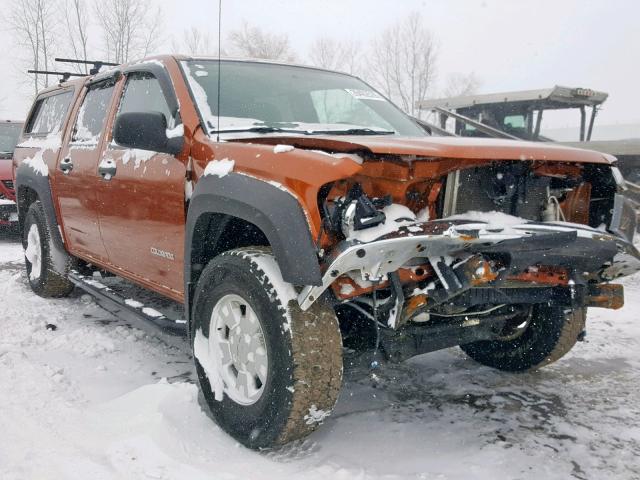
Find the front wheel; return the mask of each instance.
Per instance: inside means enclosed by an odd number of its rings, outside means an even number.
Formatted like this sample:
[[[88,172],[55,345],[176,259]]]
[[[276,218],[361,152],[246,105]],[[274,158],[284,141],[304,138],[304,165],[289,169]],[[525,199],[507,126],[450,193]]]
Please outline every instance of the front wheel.
[[[318,301],[306,313],[298,307],[294,288],[282,280],[278,266],[269,250],[260,248],[245,248],[227,252],[212,260],[202,273],[195,292],[191,332],[197,376],[204,399],[214,419],[225,431],[249,448],[266,448],[284,444],[309,434],[329,415],[337,399],[342,379],[342,345],[339,327],[333,308]]]
[[[536,305],[525,315],[516,320],[501,337],[495,340],[475,342],[461,346],[462,350],[473,359],[482,364],[504,371],[521,372],[538,369],[560,359],[571,350],[585,329],[586,317],[586,308],[569,309],[544,305]]]

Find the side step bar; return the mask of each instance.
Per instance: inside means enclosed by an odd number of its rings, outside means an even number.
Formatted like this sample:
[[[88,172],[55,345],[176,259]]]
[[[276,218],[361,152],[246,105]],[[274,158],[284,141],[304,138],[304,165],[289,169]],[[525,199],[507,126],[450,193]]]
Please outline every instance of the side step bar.
[[[134,301],[125,298],[117,292],[91,277],[82,275],[75,271],[68,273],[68,278],[74,285],[96,298],[99,303],[103,303],[108,306],[120,311],[118,314],[122,313],[130,318],[150,324],[168,334],[182,336],[186,334],[186,321],[179,319],[171,319],[150,307],[145,306],[140,302]]]

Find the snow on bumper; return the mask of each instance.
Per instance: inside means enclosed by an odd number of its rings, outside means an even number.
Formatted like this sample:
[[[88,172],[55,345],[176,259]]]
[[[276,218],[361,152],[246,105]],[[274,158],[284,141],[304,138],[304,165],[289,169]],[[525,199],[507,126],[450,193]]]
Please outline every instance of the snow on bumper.
[[[306,286],[299,295],[298,301],[304,311],[340,276],[348,272],[359,272],[363,280],[372,282],[383,281],[388,274],[395,271],[413,259],[424,258],[425,264],[430,258],[455,257],[477,253],[502,251],[511,252],[516,250],[525,258],[568,258],[582,272],[586,271],[595,272],[601,281],[608,281],[640,271],[640,253],[626,238],[586,226],[563,222],[545,223],[527,222],[496,228],[486,223],[460,220],[439,220],[402,227],[397,231],[367,243],[345,240],[335,248],[330,257],[326,259],[321,286]],[[527,266],[535,264],[535,260]]]

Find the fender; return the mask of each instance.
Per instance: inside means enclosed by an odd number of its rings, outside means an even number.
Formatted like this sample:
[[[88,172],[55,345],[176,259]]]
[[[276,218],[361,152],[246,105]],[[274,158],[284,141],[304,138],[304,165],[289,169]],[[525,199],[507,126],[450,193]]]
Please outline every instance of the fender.
[[[50,229],[53,265],[57,273],[65,276],[66,272],[68,254],[64,246],[58,223],[49,181],[49,177],[36,172],[25,163],[21,163],[16,170],[15,182],[16,200],[18,210],[20,230],[24,225],[24,220],[29,206],[25,204],[24,189],[29,188],[36,192],[38,198],[43,206]]]
[[[297,198],[288,192],[260,179],[237,173],[230,173],[222,177],[211,175],[201,177],[197,183],[188,208],[185,237],[185,292],[190,292],[189,285],[192,280],[193,239],[197,234],[196,229],[198,221],[203,214],[223,214],[239,218],[255,225],[264,233],[271,246],[281,271],[284,280],[295,285],[321,285],[322,279],[316,249],[305,214]]]

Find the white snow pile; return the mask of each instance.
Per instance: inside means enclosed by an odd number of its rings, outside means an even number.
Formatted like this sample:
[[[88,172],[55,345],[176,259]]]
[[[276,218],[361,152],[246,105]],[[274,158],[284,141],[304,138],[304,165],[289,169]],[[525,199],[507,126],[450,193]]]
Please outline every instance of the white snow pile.
[[[221,374],[221,352],[215,350],[215,348],[204,335],[200,327],[196,332],[194,340],[194,355],[205,373],[216,401],[223,401],[224,385]]]
[[[337,159],[341,160],[343,159],[347,159],[351,160],[360,165],[364,164],[364,160],[361,155],[356,154],[344,153],[330,153],[323,150],[310,150],[310,151]]]
[[[30,138],[16,146],[18,147],[25,148],[34,148],[38,149],[33,157],[25,158],[22,162],[30,167],[37,173],[43,176],[48,176],[49,170],[47,165],[44,160],[43,155],[46,151],[50,150],[54,151],[60,148],[61,144],[61,138],[59,133],[53,133],[44,138]]]
[[[351,284],[345,283],[341,285],[340,292],[341,295],[346,296],[351,295],[354,291],[355,293],[355,289]]]
[[[157,154],[157,152],[147,150],[137,149],[126,149],[122,156],[122,161],[123,165],[128,165],[129,161],[134,160],[134,170],[140,167],[141,164],[144,163]]]
[[[346,235],[348,239],[354,239],[366,243],[374,240],[380,237],[396,231],[402,227],[416,223],[416,215],[406,206],[399,204],[392,204],[383,208],[382,211],[385,215],[386,219],[382,224],[362,230],[354,230],[352,224]]]
[[[219,160],[213,160],[208,163],[205,168],[203,175],[208,176],[212,175],[213,176],[223,177],[227,175],[233,171],[235,164],[235,160],[231,160],[226,158]]]
[[[40,244],[32,236],[32,228],[37,232],[37,226],[33,225],[30,228],[27,238],[27,245],[24,252],[25,257],[31,264],[31,270],[29,274],[30,280],[35,281],[41,276],[42,270],[42,252]]]
[[[160,60],[156,59],[149,59],[136,63],[136,65],[141,64],[139,65],[146,64],[154,64],[164,68],[165,67],[164,63]]]
[[[206,92],[199,82],[194,78],[187,62],[182,62],[182,65],[197,106],[204,119],[208,121],[212,121],[215,118],[208,103],[208,98]]]
[[[140,302],[133,299],[125,299],[125,304],[133,308],[140,308],[144,307],[144,304]]]
[[[330,412],[317,408],[316,405],[313,405],[309,408],[308,413],[304,417],[305,422],[307,425],[311,425],[315,423],[322,423],[330,414]]]
[[[503,478],[564,480],[569,478],[624,479],[640,478],[637,447],[640,431],[640,326],[636,313],[640,307],[640,277],[624,279],[627,305],[622,310],[589,309],[587,342],[579,342],[568,356],[538,372],[510,375],[478,365],[456,348],[423,355],[399,366],[384,365],[373,374],[348,371],[337,406],[318,431],[304,441],[269,452],[254,452],[242,447],[212,422],[199,403],[188,339],[176,339],[182,344],[171,346],[170,337],[133,328],[92,303],[84,304],[79,293],[63,299],[44,299],[33,294],[27,284],[20,241],[0,236],[0,294],[2,298],[2,333],[0,341],[0,478],[4,480],[43,479],[80,480],[216,480],[220,479],[289,480],[363,479],[376,480]],[[305,413],[306,421],[323,416],[317,408]]]
[[[180,124],[170,129],[166,129],[166,136],[168,139],[180,137],[184,136],[184,124]]]
[[[193,187],[194,189],[193,181],[186,179],[185,182],[184,186],[185,194],[185,198],[187,201],[191,200],[193,193]]]
[[[476,211],[469,211],[464,213],[453,215],[443,219],[444,220],[466,220],[472,222],[481,222],[486,223],[483,228],[490,229],[505,229],[513,226],[526,224],[528,220],[518,217],[495,211],[486,212]]]
[[[156,318],[159,318],[164,316],[162,313],[153,308],[149,307],[143,307],[141,312],[148,316]]]
[[[249,260],[261,270],[265,274],[258,278],[262,284],[267,278],[273,286],[272,290],[268,292],[273,303],[278,298],[281,304],[279,308],[283,311],[286,321],[283,325],[283,330],[292,334],[291,325],[291,317],[289,309],[289,305],[291,301],[297,301],[297,294],[292,284],[284,281],[281,274],[280,269],[274,257],[270,255],[259,252],[244,252],[239,254],[244,258]]]
[[[274,145],[273,152],[277,154],[289,152],[294,150],[295,148],[294,146],[290,145],[280,144]]]

